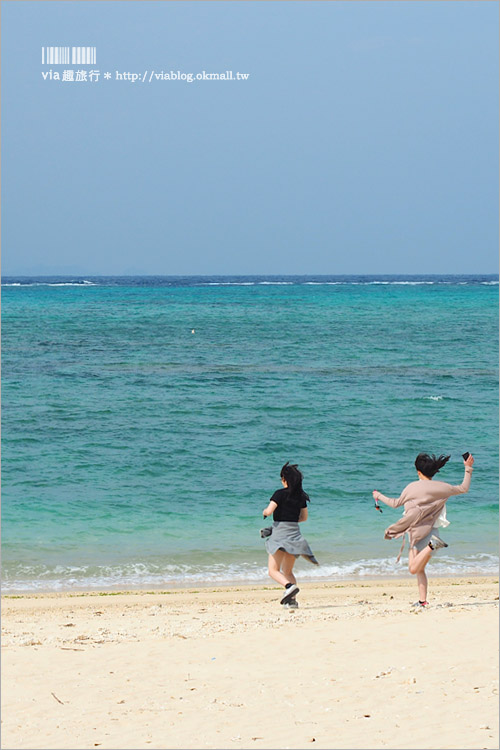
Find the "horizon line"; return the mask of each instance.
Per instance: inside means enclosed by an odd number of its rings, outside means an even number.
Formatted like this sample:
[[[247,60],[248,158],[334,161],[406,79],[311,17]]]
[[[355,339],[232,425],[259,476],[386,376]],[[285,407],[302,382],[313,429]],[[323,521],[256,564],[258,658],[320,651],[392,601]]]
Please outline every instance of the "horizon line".
[[[285,278],[306,277],[386,277],[390,276],[425,277],[488,276],[499,277],[499,271],[495,272],[478,272],[472,273],[468,272],[448,273],[330,273],[296,273],[292,274],[266,273],[203,273],[199,274],[187,273],[166,274],[162,273],[128,273],[124,274],[106,273],[83,273],[79,272],[71,273],[15,273],[1,274],[1,278],[19,277],[30,278],[69,278],[90,276],[94,278],[195,278],[205,277],[209,278],[218,277],[237,278],[260,277],[264,278],[273,277]]]

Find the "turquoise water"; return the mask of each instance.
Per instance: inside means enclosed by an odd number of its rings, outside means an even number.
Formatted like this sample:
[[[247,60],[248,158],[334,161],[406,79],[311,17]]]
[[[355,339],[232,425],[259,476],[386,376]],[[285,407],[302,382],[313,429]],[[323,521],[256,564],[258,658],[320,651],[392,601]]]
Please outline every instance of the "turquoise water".
[[[259,530],[264,524],[260,512],[279,483],[279,469],[285,461],[299,462],[311,500],[310,519],[302,529],[322,565],[316,570],[300,559],[296,567],[302,579],[336,579],[375,575],[406,575],[406,564],[395,565],[400,540],[385,542],[382,532],[402,511],[385,508],[383,515],[373,510],[372,488],[394,497],[414,478],[413,460],[419,451],[451,453],[452,458],[439,477],[458,484],[464,475],[461,453],[468,449],[477,458],[470,493],[448,501],[447,549],[432,561],[431,574],[496,573],[498,561],[498,283],[495,277],[283,277],[93,278],[79,279],[3,279],[3,578],[5,591],[76,589],[266,581],[266,557]]]

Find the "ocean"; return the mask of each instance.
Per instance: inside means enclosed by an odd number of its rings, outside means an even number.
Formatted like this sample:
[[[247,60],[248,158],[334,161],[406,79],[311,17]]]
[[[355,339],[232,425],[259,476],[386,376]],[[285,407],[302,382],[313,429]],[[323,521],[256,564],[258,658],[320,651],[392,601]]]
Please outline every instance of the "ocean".
[[[301,528],[321,564],[317,569],[300,559],[295,569],[300,580],[336,580],[408,575],[406,560],[395,563],[400,541],[384,541],[384,529],[399,518],[401,509],[374,510],[372,489],[397,498],[405,485],[416,478],[413,459],[421,451],[452,454],[438,478],[458,485],[463,478],[462,452],[471,451],[476,461],[469,494],[451,498],[446,507],[450,525],[442,534],[449,545],[429,564],[429,575],[498,574],[498,278],[493,276],[89,277],[4,278],[2,284],[3,336],[3,593],[103,589],[159,588],[268,582],[266,549],[258,531],[265,525],[261,512],[280,483],[280,467],[287,461],[299,463],[310,498],[309,519]]]

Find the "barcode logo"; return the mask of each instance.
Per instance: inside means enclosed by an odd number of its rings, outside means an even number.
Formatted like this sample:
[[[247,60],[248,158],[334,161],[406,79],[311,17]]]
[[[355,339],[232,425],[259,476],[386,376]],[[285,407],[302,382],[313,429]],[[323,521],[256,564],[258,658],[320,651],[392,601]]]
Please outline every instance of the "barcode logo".
[[[70,47],[42,47],[42,64],[69,64],[70,56]]]
[[[42,64],[72,64],[96,64],[96,47],[68,47],[42,47]]]

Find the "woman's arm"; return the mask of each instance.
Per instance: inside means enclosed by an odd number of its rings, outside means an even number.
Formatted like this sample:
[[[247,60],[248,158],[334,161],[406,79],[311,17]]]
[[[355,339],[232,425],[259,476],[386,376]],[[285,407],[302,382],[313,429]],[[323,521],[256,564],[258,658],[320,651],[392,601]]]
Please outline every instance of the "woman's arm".
[[[272,500],[271,499],[268,506],[263,511],[263,516],[266,517],[270,516],[275,511],[278,506],[276,502]]]
[[[301,522],[307,521],[308,517],[308,509],[307,507],[303,507],[302,509],[301,507],[300,514],[298,520],[299,524]]]
[[[381,493],[375,490],[371,493],[376,501],[381,501],[387,505],[394,508],[399,507],[405,503],[404,493],[398,498],[390,498],[385,496]]]
[[[470,456],[464,462],[465,472],[463,481],[460,485],[454,486],[450,485],[451,490],[450,495],[454,495],[466,493],[470,486],[471,476],[473,469],[472,467],[474,462],[474,459],[472,455],[468,455]]]

